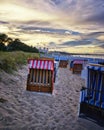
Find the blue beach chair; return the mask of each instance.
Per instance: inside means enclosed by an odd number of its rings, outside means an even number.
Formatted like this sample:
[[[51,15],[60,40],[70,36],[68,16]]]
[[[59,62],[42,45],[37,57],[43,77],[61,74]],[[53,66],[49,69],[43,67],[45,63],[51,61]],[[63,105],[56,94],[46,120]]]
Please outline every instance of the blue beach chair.
[[[91,64],[88,67],[88,71],[87,75],[88,73],[87,80],[87,86],[86,88],[82,88],[81,92],[80,93],[80,105],[79,116],[83,115],[84,114],[86,116],[91,118],[101,124],[104,124],[104,67],[103,65]]]

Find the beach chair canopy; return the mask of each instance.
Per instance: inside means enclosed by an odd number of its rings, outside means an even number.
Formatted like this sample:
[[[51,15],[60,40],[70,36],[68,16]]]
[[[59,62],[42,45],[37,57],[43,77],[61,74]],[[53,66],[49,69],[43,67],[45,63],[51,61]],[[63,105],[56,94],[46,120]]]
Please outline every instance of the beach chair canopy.
[[[82,60],[75,60],[74,59],[73,64],[83,64],[85,62]]]
[[[45,59],[47,60],[43,59],[34,59],[36,60],[32,59],[29,59],[28,61],[29,69],[32,69],[30,68],[34,69],[38,69],[49,70],[53,71],[54,69],[54,61],[53,60],[49,60]]]

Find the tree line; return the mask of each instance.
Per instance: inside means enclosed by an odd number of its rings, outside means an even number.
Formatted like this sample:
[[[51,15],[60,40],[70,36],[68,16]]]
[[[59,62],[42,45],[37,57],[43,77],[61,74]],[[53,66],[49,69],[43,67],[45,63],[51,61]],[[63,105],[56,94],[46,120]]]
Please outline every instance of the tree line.
[[[21,39],[13,39],[9,37],[7,36],[9,35],[4,34],[0,34],[0,51],[20,51],[29,52],[33,52],[38,53],[39,52],[37,48],[35,47],[29,46],[24,43],[19,40]]]

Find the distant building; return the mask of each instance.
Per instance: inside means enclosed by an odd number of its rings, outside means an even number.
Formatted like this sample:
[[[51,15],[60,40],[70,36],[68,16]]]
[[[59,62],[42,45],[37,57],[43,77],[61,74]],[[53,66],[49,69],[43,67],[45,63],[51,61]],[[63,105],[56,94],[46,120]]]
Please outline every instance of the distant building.
[[[48,54],[48,48],[43,47],[45,48],[39,47],[39,52],[42,53]]]
[[[52,52],[52,56],[60,56],[60,52]]]

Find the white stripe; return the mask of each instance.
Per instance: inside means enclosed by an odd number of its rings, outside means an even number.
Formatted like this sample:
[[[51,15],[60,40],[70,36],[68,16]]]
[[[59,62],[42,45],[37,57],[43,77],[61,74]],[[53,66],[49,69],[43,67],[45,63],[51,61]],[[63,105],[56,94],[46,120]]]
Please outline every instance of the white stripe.
[[[33,68],[36,68],[36,64],[37,60],[36,61],[35,59]]]
[[[31,60],[30,59],[29,68],[33,68],[32,67],[33,60]]]
[[[44,60],[43,62],[42,60],[41,65],[41,69],[43,69]]]
[[[48,70],[51,70],[51,63],[53,62],[49,61],[48,68]]]
[[[47,69],[47,61],[45,61],[45,64],[44,69]]]
[[[39,69],[40,65],[40,61],[38,61],[37,69]]]

